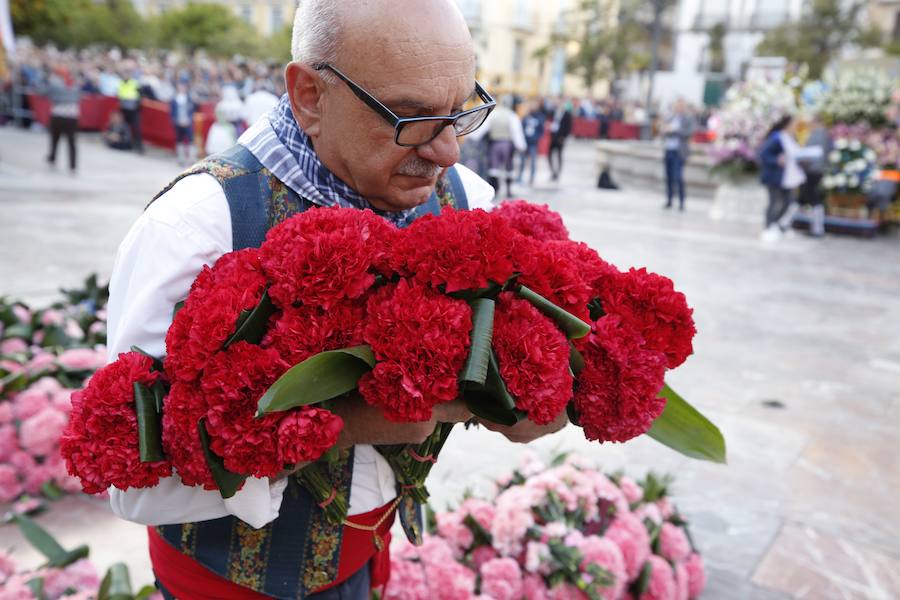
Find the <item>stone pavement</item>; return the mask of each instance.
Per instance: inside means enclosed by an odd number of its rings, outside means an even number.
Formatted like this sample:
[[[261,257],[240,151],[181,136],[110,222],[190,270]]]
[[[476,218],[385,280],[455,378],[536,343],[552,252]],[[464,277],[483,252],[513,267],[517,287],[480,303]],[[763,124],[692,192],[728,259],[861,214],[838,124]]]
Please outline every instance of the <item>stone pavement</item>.
[[[900,266],[897,234],[866,240],[840,237],[812,240],[801,236],[772,245],[761,244],[754,225],[710,221],[707,201],[689,201],[686,213],[663,211],[657,193],[638,190],[596,191],[593,145],[574,141],[568,148],[561,185],[549,185],[544,163],[535,189],[519,188],[520,195],[549,204],[562,214],[571,232],[620,267],[643,266],[673,278],[695,309],[698,332],[694,356],[670,376],[671,384],[719,425],[728,441],[729,465],[719,466],[688,460],[645,437],[621,446],[588,444],[573,427],[530,445],[544,457],[562,450],[578,452],[611,470],[623,468],[637,478],[648,470],[675,473],[674,500],[691,521],[693,536],[703,552],[711,575],[705,599],[891,599],[900,597],[900,517],[895,496],[900,490],[897,433],[900,429]],[[145,203],[177,170],[172,159],[161,155],[144,157],[108,151],[89,139],[81,141],[82,168],[76,177],[48,170],[42,162],[46,139],[38,134],[0,129],[0,236],[4,260],[0,262],[0,293],[40,302],[52,299],[57,285],[77,285],[89,272],[109,273],[117,244]],[[66,544],[89,542],[100,567],[126,559],[138,584],[151,579],[141,527],[117,521],[100,501],[74,496],[57,503],[40,520]],[[429,483],[437,507],[456,501],[466,489],[486,492],[491,478],[514,466],[523,450],[488,431],[455,431]],[[2,527],[0,548],[15,545],[22,560],[34,560],[11,527]]]

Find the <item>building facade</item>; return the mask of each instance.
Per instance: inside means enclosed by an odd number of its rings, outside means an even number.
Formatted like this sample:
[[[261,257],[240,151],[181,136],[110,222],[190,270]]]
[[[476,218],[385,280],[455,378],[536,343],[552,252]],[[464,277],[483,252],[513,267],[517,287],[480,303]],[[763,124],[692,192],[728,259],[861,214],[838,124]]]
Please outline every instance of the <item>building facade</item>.
[[[254,27],[261,35],[268,36],[277,32],[292,23],[297,0],[189,0],[196,3],[204,3],[219,4]],[[174,8],[181,8],[187,4],[188,0],[131,0],[139,13],[145,16],[156,15]]]

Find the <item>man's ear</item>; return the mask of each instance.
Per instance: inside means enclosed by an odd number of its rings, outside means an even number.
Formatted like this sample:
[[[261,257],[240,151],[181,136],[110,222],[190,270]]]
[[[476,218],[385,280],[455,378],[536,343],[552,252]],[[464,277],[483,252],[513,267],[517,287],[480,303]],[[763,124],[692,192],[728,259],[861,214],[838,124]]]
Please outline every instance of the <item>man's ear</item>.
[[[293,115],[305,133],[313,140],[320,134],[320,100],[323,89],[323,83],[317,72],[308,65],[296,62],[291,62],[286,66],[285,73],[286,90],[290,98]]]

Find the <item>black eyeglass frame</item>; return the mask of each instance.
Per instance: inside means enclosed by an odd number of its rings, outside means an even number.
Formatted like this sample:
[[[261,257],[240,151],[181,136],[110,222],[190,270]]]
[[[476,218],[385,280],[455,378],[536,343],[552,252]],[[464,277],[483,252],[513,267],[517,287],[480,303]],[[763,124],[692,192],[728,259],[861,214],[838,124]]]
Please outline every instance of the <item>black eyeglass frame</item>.
[[[476,81],[474,90],[484,104],[452,115],[440,116],[402,117],[398,116],[374,96],[356,83],[338,69],[329,63],[317,63],[311,66],[316,72],[326,69],[334,74],[343,81],[358,98],[387,121],[395,130],[394,140],[397,145],[405,147],[418,147],[429,143],[439,136],[446,126],[452,126],[461,118],[477,112],[484,111],[485,115],[480,124],[469,131],[457,135],[457,137],[471,133],[482,126],[490,113],[496,106],[496,102],[490,94]],[[430,139],[416,144],[404,144],[399,141],[400,134],[404,126],[409,123],[430,121],[445,122],[442,127],[437,128]]]

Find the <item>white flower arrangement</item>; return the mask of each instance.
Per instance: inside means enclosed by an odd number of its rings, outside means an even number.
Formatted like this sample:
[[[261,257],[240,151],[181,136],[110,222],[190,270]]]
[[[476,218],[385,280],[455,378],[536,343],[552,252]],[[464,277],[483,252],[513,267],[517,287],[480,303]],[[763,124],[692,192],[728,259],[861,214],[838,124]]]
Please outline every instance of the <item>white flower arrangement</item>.
[[[868,189],[875,170],[875,153],[857,140],[848,140],[844,138],[838,138],[834,144],[834,150],[828,155],[829,169],[822,181],[823,187],[828,191],[834,193],[865,193]]]

